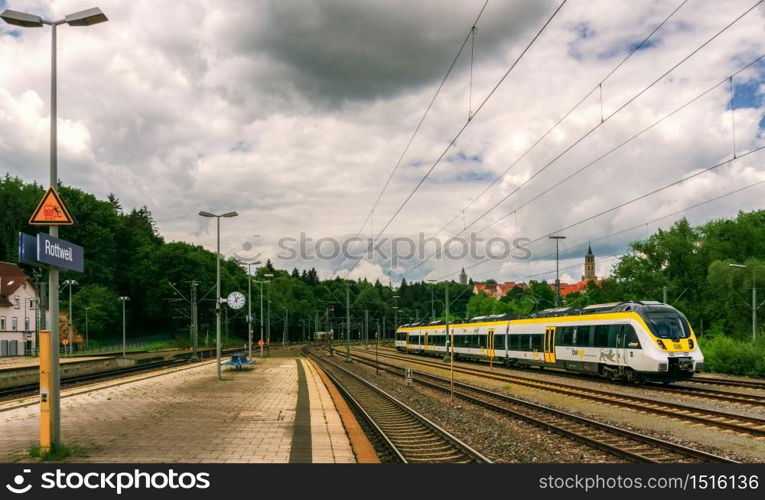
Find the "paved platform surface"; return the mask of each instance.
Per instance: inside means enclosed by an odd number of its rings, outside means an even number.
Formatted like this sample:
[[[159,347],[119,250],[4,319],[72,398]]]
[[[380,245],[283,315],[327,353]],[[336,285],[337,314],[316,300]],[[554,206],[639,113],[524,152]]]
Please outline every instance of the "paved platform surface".
[[[254,369],[239,371],[223,367],[224,381],[216,381],[214,362],[179,372],[62,398],[62,437],[64,444],[81,446],[87,456],[71,457],[67,461],[86,462],[215,462],[242,463],[355,462],[355,456],[330,395],[311,363],[300,358],[256,358]],[[0,461],[6,462],[20,459],[30,444],[37,442],[39,406],[35,405],[0,412]]]

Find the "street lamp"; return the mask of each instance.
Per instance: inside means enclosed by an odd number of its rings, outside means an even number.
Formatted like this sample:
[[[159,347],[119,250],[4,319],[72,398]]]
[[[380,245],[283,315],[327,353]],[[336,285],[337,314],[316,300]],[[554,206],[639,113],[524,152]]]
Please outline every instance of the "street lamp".
[[[287,332],[288,326],[288,310],[287,306],[283,306],[284,312],[285,313],[284,320],[283,336],[282,341],[282,342],[283,347],[286,343]]]
[[[72,331],[74,326],[72,310],[72,286],[77,286],[80,284],[75,280],[65,280],[63,283],[64,286],[68,286],[69,290],[69,321],[68,344],[68,352],[70,356],[73,352],[73,342]]]
[[[229,212],[218,215],[204,211],[200,211],[199,216],[210,218],[215,218],[217,223],[216,272],[216,355],[217,377],[221,381],[221,306],[220,267],[220,218],[230,218],[239,215],[236,211]]]
[[[251,266],[261,264],[261,261],[257,261],[250,263],[246,263],[247,267],[248,285],[248,315],[247,319],[248,327],[248,356],[251,360],[252,356],[252,336],[253,332],[252,323],[252,309],[251,286],[252,279],[251,274]]]
[[[262,359],[264,352],[264,323],[263,300],[263,283],[268,284],[271,282],[268,280],[264,280],[255,282],[260,284],[260,340],[259,344],[260,348],[260,355]],[[268,273],[263,275],[266,277],[272,277],[275,275]]]
[[[122,355],[124,359],[126,352],[126,331],[125,308],[125,303],[131,299],[126,296],[122,296],[118,298],[122,303],[122,308],[123,312],[122,316],[123,322],[122,320],[123,328],[123,350]]]
[[[88,337],[88,328],[89,324],[88,319],[88,310],[93,307],[87,306],[89,307],[85,307],[85,349],[87,350],[89,346]]]
[[[752,269],[752,312],[752,336],[753,342],[756,338],[757,311],[762,304],[758,305],[757,303],[756,284],[756,274],[754,269]],[[748,268],[747,265],[731,263],[728,265],[731,267],[743,269]]]
[[[566,238],[566,236],[553,235],[555,236],[549,236],[549,239],[555,240],[556,244],[556,291],[555,306],[559,307],[561,302],[559,272],[559,241]]]
[[[51,188],[57,186],[58,180],[57,155],[57,68],[56,37],[57,25],[68,24],[72,26],[88,26],[107,21],[107,17],[97,8],[92,8],[87,10],[68,15],[63,19],[51,21],[36,15],[7,9],[2,12],[0,16],[6,23],[24,28],[35,28],[50,24],[52,33],[51,54],[51,108],[50,131],[50,159],[49,180]],[[49,433],[51,444],[56,445],[60,444],[60,379],[58,345],[59,339],[58,313],[59,309],[59,273],[57,268],[51,267],[49,271],[49,310],[51,318],[50,331],[51,356],[50,361],[50,373],[51,383],[48,389],[48,398],[50,410]],[[54,237],[58,237],[58,226],[52,225],[49,229],[49,234]],[[41,443],[42,447],[47,447],[47,443]]]

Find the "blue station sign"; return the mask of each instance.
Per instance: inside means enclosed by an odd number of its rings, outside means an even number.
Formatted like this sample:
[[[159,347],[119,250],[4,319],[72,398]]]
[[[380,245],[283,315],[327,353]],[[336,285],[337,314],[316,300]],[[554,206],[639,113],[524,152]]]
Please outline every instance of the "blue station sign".
[[[83,247],[55,237],[42,233],[37,233],[37,260],[42,263],[50,265],[61,269],[65,269],[78,272],[83,272],[84,268],[84,251]]]
[[[80,246],[44,233],[39,233],[35,236],[19,232],[19,261],[37,266],[44,265],[77,272],[84,272],[84,249]]]

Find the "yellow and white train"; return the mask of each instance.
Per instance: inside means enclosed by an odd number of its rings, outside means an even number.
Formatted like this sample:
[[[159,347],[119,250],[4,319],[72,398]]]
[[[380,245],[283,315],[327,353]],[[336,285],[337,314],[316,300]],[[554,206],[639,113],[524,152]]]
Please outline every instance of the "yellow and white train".
[[[703,370],[704,359],[694,334],[685,316],[673,307],[657,302],[642,301],[596,305],[586,307],[580,311],[565,308],[542,311],[536,318],[514,319],[501,315],[473,318],[468,323],[449,324],[449,336],[453,336],[455,356],[459,358],[490,359],[512,366],[533,366],[554,368],[632,382],[655,381],[669,382],[690,379],[694,374]],[[422,354],[443,355],[448,349],[446,325],[442,323],[402,325],[396,332],[395,344],[398,351]]]

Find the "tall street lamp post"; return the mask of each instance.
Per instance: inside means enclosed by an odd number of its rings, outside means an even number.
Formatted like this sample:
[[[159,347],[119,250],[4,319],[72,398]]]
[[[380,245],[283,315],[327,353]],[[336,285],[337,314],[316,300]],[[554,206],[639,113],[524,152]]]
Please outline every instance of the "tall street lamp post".
[[[259,344],[260,350],[260,357],[262,358],[264,354],[264,327],[263,290],[263,284],[267,284],[271,282],[267,280],[257,281],[255,282],[260,284],[260,340]],[[269,273],[264,275],[266,277],[273,277],[273,274]]]
[[[91,307],[89,306],[85,308],[85,349],[87,350],[89,346],[89,341],[88,332],[89,322],[88,311]]]
[[[247,318],[248,328],[248,356],[251,360],[252,356],[252,338],[253,334],[252,317],[252,308],[251,285],[252,280],[251,273],[251,266],[261,264],[261,261],[257,261],[250,263],[246,263],[247,267],[248,283],[248,314]],[[262,315],[262,309],[261,312]]]
[[[286,345],[287,332],[288,328],[288,308],[285,306],[283,306],[284,312],[284,324],[282,342],[282,346]]]
[[[131,299],[127,296],[122,296],[118,298],[122,303],[122,316],[123,344],[122,355],[124,359],[126,352],[126,322],[125,307],[125,303]]]
[[[755,269],[752,269],[752,332],[752,336],[753,342],[756,338],[757,311],[762,304],[757,305],[756,278]],[[728,265],[731,267],[744,269],[748,267],[748,266],[741,264],[736,264],[732,263]]]
[[[234,211],[218,215],[204,211],[200,211],[199,215],[203,217],[212,218],[216,219],[217,234],[216,259],[216,358],[217,378],[221,381],[221,302],[220,269],[220,218],[230,218],[239,215]]]
[[[109,20],[99,8],[92,8],[68,15],[63,19],[51,21],[36,15],[5,9],[0,16],[6,23],[25,28],[34,28],[46,25],[51,26],[52,41],[51,46],[51,108],[50,131],[50,158],[49,181],[51,187],[56,187],[58,182],[57,153],[57,65],[56,40],[57,26],[64,24],[72,26],[89,26]],[[51,267],[49,271],[49,283],[50,343],[51,359],[50,374],[51,382],[48,392],[48,398],[50,410],[49,426],[47,430],[52,445],[60,445],[60,379],[58,347],[59,343],[59,327],[58,322],[59,300],[59,273],[57,268]],[[53,225],[49,227],[49,234],[54,237],[58,237],[58,227]]]

